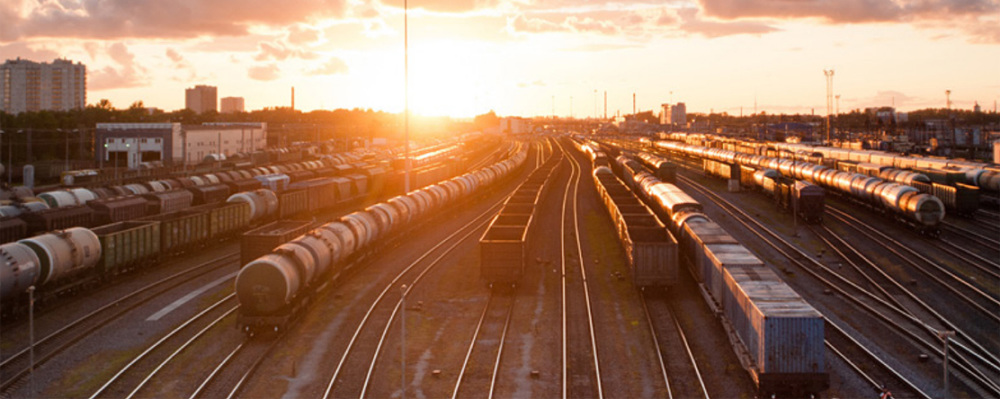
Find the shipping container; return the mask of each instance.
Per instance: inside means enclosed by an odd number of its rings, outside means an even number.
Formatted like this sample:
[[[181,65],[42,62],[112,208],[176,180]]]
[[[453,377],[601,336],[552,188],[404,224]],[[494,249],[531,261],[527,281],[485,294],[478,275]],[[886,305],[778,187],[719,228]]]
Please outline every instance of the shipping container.
[[[705,244],[703,248],[701,263],[702,267],[701,275],[707,288],[715,300],[721,302],[725,291],[724,270],[729,267],[764,267],[763,262],[743,246],[739,244]]]
[[[760,389],[765,392],[784,391],[796,385],[817,391],[826,389],[829,383],[825,368],[825,325],[821,314],[805,301],[768,268],[752,267],[726,267],[724,276],[726,287],[723,302],[724,312],[740,340],[755,362],[750,374],[756,379]]]

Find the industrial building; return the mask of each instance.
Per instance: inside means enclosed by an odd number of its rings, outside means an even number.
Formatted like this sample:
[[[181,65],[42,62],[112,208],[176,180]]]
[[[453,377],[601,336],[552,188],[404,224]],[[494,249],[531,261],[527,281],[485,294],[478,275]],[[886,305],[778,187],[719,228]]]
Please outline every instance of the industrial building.
[[[666,103],[661,105],[660,123],[664,125],[686,126],[687,122],[686,117],[686,105],[682,101],[673,105]]]
[[[198,85],[185,90],[185,108],[190,109],[199,114],[209,111],[218,111],[217,98],[217,86]]]
[[[0,111],[14,114],[47,110],[60,111],[85,108],[86,103],[86,67],[80,62],[75,63],[66,59],[57,59],[50,63],[40,63],[18,58],[14,60],[8,60],[0,66]]]
[[[95,152],[98,162],[104,166],[115,165],[132,169],[139,168],[141,163],[160,162],[167,164],[178,164],[191,165],[201,163],[211,154],[221,154],[228,157],[240,153],[248,153],[266,148],[267,124],[263,122],[239,122],[235,123],[208,123],[201,125],[189,125],[183,126],[179,123],[98,123],[95,138]]]
[[[220,100],[220,105],[221,113],[239,113],[245,111],[245,102],[243,97],[225,97]]]
[[[532,130],[532,125],[529,119],[517,117],[504,117],[500,119],[500,124],[499,129],[502,134],[511,135],[518,135],[530,133]]]

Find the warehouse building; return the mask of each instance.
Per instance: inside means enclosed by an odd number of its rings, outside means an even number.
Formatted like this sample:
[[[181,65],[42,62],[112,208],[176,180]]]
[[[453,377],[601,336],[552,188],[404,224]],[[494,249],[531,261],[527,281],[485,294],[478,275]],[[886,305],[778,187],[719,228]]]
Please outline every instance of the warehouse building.
[[[116,165],[133,169],[139,168],[142,163],[157,163],[183,165],[193,165],[203,162],[210,154],[221,154],[228,157],[241,153],[247,153],[262,150],[266,147],[267,125],[263,122],[242,122],[238,123],[208,123],[201,125],[189,125],[183,126],[179,123],[103,123],[97,124],[95,143],[97,161],[104,167]]]

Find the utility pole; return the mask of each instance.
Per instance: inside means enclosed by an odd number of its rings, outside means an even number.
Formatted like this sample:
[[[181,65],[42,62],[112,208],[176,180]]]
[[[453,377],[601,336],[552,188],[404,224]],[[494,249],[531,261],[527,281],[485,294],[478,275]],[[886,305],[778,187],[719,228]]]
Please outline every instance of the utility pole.
[[[605,89],[604,94],[604,120],[607,120],[607,92]],[[994,108],[996,112],[996,101],[995,103],[995,107]]]
[[[833,111],[833,81],[834,71],[833,69],[827,70],[824,69],[824,74],[826,78],[826,88],[827,110],[827,141],[829,142],[831,139],[831,119]]]
[[[951,337],[955,336],[955,331],[947,330],[949,331],[942,331],[938,332],[938,336],[943,342],[943,350],[944,354],[943,363],[943,380],[945,396],[946,396],[949,389],[948,376],[948,364],[949,342]]]
[[[406,371],[405,328],[406,299],[407,285],[403,284],[401,287],[401,349],[401,378],[402,382],[401,391],[401,399],[405,399],[406,393]]]
[[[404,0],[404,132],[405,166],[404,193],[410,193],[410,182],[411,166],[410,151],[409,132],[408,81],[408,0]]]
[[[570,96],[570,118],[573,118],[574,114],[573,113],[573,96]]]

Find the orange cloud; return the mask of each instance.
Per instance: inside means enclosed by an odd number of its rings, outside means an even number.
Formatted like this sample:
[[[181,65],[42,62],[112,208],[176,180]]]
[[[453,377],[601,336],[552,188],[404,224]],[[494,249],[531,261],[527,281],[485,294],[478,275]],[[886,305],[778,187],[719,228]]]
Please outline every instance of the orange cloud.
[[[259,25],[278,26],[344,15],[345,0],[303,0],[280,2],[265,0],[171,0],[65,0],[58,2],[17,2],[0,6],[0,17],[3,21],[0,31],[0,42],[39,37],[70,37],[104,39],[127,38],[190,38],[207,35],[246,35],[250,26]]]

